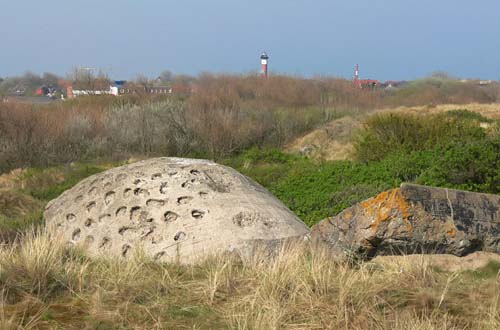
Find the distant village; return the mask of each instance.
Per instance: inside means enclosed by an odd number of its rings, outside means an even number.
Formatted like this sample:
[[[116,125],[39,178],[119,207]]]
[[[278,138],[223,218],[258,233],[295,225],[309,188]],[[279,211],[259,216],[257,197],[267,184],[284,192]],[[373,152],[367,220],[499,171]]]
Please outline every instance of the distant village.
[[[195,78],[183,75],[175,76],[169,71],[165,71],[155,79],[149,79],[141,77],[133,81],[119,80],[112,81],[99,71],[96,75],[88,68],[83,69],[76,69],[73,73],[69,74],[67,80],[46,72],[41,76],[28,72],[24,76],[0,79],[0,100],[4,102],[15,102],[48,103],[58,100],[64,100],[93,95],[109,95],[113,96],[134,95],[189,95],[196,90]],[[411,81],[388,81],[382,82],[376,79],[368,79],[360,77],[359,65],[356,65],[352,81],[354,86],[361,89],[382,90],[389,90],[398,89],[408,85]],[[269,56],[263,52],[261,56],[261,75],[264,79],[268,79],[268,64]],[[459,82],[476,84],[482,86],[491,84],[496,82],[490,80],[470,79],[453,79]],[[435,78],[450,78],[445,74],[437,74]]]
[[[131,95],[170,95],[168,94],[187,95],[192,93],[193,87],[192,82],[195,78],[185,77],[184,78],[170,81],[164,81],[160,77],[153,80],[131,81],[119,80],[113,81],[100,77],[90,77],[84,80],[52,79],[48,81],[42,77],[38,77],[34,74],[29,73],[24,76],[12,78],[0,79],[0,99],[4,102],[18,102],[49,103],[58,100],[63,100],[72,99],[78,97],[94,95],[110,95],[114,96]]]

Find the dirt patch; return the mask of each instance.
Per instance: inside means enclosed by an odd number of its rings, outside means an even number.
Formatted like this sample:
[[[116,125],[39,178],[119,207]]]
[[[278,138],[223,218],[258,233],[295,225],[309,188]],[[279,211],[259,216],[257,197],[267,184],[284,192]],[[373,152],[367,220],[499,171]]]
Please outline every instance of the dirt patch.
[[[333,121],[294,141],[285,148],[285,152],[296,153],[314,158],[330,160],[343,160],[350,159],[353,148],[351,141],[352,133],[361,126],[361,120],[348,116]]]

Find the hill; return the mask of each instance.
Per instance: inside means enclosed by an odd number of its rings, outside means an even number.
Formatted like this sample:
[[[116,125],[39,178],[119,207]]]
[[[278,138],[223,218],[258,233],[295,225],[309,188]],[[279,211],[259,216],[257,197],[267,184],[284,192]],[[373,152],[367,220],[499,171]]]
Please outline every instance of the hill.
[[[399,113],[421,115],[434,114],[457,110],[467,110],[481,115],[492,120],[496,120],[500,119],[500,103],[486,104],[471,103],[463,105],[447,104],[432,106],[420,106],[388,108],[384,108],[360,114],[356,116],[345,116],[327,123],[316,129],[294,140],[285,146],[285,151],[296,154],[303,155],[317,159],[332,160],[345,160],[352,159],[353,155],[353,150],[352,139],[355,132],[363,127],[362,123],[369,115],[384,113]]]

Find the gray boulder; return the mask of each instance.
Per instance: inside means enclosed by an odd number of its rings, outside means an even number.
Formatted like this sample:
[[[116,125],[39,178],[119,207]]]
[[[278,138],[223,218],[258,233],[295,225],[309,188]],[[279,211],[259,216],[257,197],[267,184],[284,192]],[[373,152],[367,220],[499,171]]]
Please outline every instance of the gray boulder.
[[[141,249],[156,260],[190,263],[206,256],[228,251],[250,253],[258,245],[279,246],[279,242],[289,238],[300,238],[309,233],[309,228],[266,189],[232,169],[209,161],[177,158],[156,158],[120,167],[87,178],[49,203],[44,214],[47,225],[59,232],[71,243],[84,245],[93,256],[104,254],[127,257],[133,254],[134,250]]]
[[[452,254],[458,256],[462,256],[478,251],[500,253],[500,196],[409,184],[403,184],[400,188],[384,192],[375,197],[355,205],[334,217],[326,219],[313,227],[311,236],[313,241],[327,244],[330,250],[336,254],[351,254],[356,257],[369,258],[379,255],[413,254],[420,253]]]

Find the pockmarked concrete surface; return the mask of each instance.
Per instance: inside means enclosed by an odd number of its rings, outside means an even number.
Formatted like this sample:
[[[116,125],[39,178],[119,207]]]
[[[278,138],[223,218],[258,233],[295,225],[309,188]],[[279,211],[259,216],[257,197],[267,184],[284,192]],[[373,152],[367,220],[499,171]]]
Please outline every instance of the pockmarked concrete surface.
[[[173,158],[155,158],[116,168],[87,178],[48,204],[44,214],[48,226],[61,233],[71,244],[81,244],[93,255],[110,255],[128,257],[140,249],[158,261],[176,261],[191,263],[203,257],[227,251],[249,253],[258,245],[278,246],[277,242],[292,238],[301,238],[309,234],[309,228],[277,199],[261,186],[233,169],[204,160]]]
[[[379,255],[418,254],[451,254],[457,256],[464,256],[477,251],[500,253],[500,196],[409,184],[404,184],[399,188],[384,192],[343,211],[336,216],[324,220],[313,227],[311,236],[313,241],[327,244],[333,253],[340,254],[351,254],[358,257],[369,258]]]

